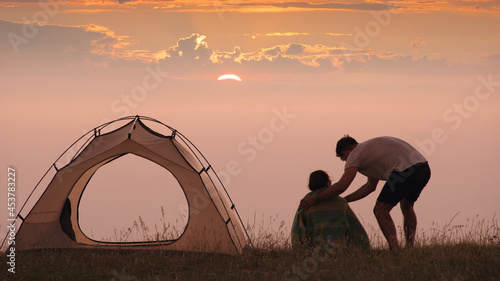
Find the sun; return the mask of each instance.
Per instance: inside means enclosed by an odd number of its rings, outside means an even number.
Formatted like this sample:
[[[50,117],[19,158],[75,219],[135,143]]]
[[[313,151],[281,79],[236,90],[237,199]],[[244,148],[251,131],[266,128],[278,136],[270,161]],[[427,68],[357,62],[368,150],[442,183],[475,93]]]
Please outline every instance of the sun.
[[[226,80],[230,79],[231,80],[240,81],[240,82],[242,81],[241,78],[236,75],[232,74],[223,74],[225,75],[221,75],[217,80],[221,81],[222,80]]]

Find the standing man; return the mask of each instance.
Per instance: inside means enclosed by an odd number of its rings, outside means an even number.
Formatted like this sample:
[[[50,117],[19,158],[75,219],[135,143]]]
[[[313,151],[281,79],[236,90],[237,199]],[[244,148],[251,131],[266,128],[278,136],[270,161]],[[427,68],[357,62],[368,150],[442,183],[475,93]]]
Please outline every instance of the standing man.
[[[342,161],[346,161],[345,170],[340,180],[321,192],[317,193],[313,196],[307,196],[300,201],[301,208],[308,208],[318,201],[323,201],[341,194],[350,186],[358,171],[367,177],[367,182],[354,192],[345,197],[346,202],[352,202],[364,198],[375,190],[379,180],[386,181],[374,207],[374,214],[383,233],[389,244],[390,250],[399,248],[395,225],[390,214],[391,209],[399,203],[404,217],[404,229],[407,246],[412,246],[415,238],[417,220],[413,205],[428,182],[431,174],[429,166],[425,157],[407,142],[393,137],[378,137],[359,143],[353,138],[347,135],[337,141],[336,154]]]

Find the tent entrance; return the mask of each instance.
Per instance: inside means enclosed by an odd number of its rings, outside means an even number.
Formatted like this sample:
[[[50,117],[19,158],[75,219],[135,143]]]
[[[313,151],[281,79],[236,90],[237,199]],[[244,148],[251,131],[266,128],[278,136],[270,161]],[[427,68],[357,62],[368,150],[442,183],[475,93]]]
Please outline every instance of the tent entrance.
[[[85,235],[92,240],[104,242],[139,242],[175,240],[181,236],[188,222],[188,207],[185,195],[177,180],[169,171],[153,162],[133,154],[127,154],[108,163],[97,170],[88,183],[81,197],[78,212],[78,220],[80,228]]]

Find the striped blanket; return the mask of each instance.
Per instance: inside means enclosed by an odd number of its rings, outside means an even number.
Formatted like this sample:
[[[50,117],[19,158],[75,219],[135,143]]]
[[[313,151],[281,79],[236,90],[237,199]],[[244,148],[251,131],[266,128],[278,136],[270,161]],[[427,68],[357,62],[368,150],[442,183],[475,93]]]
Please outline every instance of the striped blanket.
[[[292,241],[292,246],[295,247],[302,245],[312,248],[318,243],[327,243],[332,246],[355,246],[363,248],[370,248],[368,235],[352,210],[343,197],[338,196],[327,200],[318,202],[307,210],[304,210],[299,207],[297,211],[293,222],[291,235]],[[327,188],[323,188],[306,194],[310,196]]]

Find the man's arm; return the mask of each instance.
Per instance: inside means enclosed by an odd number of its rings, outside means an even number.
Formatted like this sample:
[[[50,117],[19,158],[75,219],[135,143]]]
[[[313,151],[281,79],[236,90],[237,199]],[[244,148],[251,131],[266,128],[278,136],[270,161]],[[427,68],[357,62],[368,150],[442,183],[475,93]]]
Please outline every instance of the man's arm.
[[[372,178],[368,178],[367,182],[357,190],[354,192],[346,196],[345,199],[348,203],[351,202],[359,200],[365,197],[374,191],[375,191],[377,185],[379,180]]]
[[[325,190],[316,194],[316,200],[310,195],[303,198],[300,203],[300,207],[306,209],[310,207],[317,201],[321,201],[329,199],[339,195],[345,191],[349,186],[352,182],[356,175],[357,171],[357,167],[350,167],[344,171],[344,173],[338,182],[332,185]]]

